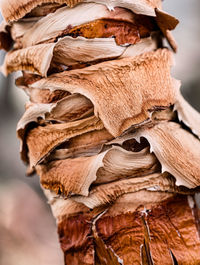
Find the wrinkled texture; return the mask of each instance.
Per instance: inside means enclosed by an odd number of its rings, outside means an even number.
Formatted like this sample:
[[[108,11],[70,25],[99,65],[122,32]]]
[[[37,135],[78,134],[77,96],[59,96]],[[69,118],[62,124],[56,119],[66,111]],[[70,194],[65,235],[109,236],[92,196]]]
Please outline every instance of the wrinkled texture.
[[[6,55],[2,71],[5,75],[15,71],[23,70],[37,74],[43,76],[47,76],[47,73],[52,63],[61,64],[67,66],[69,66],[80,63],[108,59],[116,58],[122,56],[123,58],[123,53],[128,49],[125,47],[117,46],[113,38],[101,39],[94,39],[90,40],[79,37],[79,38],[74,39],[70,37],[65,37],[56,43],[42,44],[33,46],[26,48],[13,51],[10,52]],[[88,52],[94,49],[93,52]]]
[[[175,103],[175,95],[174,91],[177,84],[171,77],[170,72],[170,68],[172,64],[172,60],[171,53],[165,49],[160,49],[155,52],[151,52],[132,58],[128,58],[106,62],[80,70],[74,70],[53,75],[46,79],[43,79],[33,84],[31,87],[43,89],[62,89],[71,93],[79,93],[90,99],[94,105],[94,113],[102,120],[105,127],[113,136],[117,137],[131,126],[139,124],[144,122],[150,118],[151,109],[167,107]],[[159,67],[159,71],[155,70]]]
[[[62,218],[58,224],[61,243],[62,248],[65,254],[65,261],[67,265],[69,259],[72,263],[76,262],[82,264],[94,264],[93,259],[92,250],[95,250],[95,260],[102,260],[101,254],[105,248],[111,251],[117,259],[114,264],[121,264],[128,265],[132,263],[137,264],[145,264],[145,259],[151,258],[154,264],[174,264],[171,253],[173,254],[179,264],[186,264],[185,261],[190,265],[199,264],[200,258],[198,254],[200,250],[200,243],[196,232],[195,219],[193,215],[186,196],[179,195],[166,198],[166,194],[155,192],[147,192],[141,191],[139,192],[130,194],[129,200],[138,203],[138,207],[128,212],[120,212],[121,207],[115,208],[115,215],[109,211],[101,210],[101,215],[97,210],[90,212],[85,209],[77,213],[71,214]],[[85,251],[85,246],[88,246],[90,250],[87,255],[83,257],[83,251]],[[104,258],[104,262],[109,262],[109,255],[105,254]],[[150,198],[144,202],[143,197]],[[76,235],[72,233],[72,229],[76,231]],[[90,240],[94,237],[94,244]],[[96,248],[104,249],[96,251]],[[78,250],[79,245],[83,246]],[[108,263],[98,263],[101,264],[110,264]]]
[[[73,37],[82,36],[89,39],[94,38],[107,38],[112,36],[115,37],[116,42],[118,45],[127,44],[135,44],[139,42],[140,38],[149,37],[152,31],[156,30],[156,26],[151,19],[145,16],[143,17],[137,16],[133,22],[129,22],[109,19],[96,20],[92,22],[78,26],[69,30],[69,35]]]
[[[116,6],[121,6],[129,9],[136,13],[148,15],[155,15],[154,8],[157,7],[161,7],[160,0],[119,0],[115,1],[111,0],[60,0],[38,0],[34,1],[24,0],[2,0],[0,5],[3,15],[6,20],[17,20],[23,17],[27,14],[32,10],[41,4],[50,3],[66,4],[72,7],[81,2],[90,2],[101,3],[106,5],[111,8],[115,7]]]
[[[79,196],[72,197],[72,199],[78,202],[85,204],[88,208],[92,209],[99,206],[112,204],[114,202],[120,197],[125,194],[130,193],[136,192],[142,190],[147,189],[151,190],[151,188],[158,187],[158,190],[163,191],[171,191],[171,192],[175,191],[174,185],[174,181],[164,175],[158,174],[151,174],[153,175],[148,175],[144,177],[140,177],[130,178],[105,184],[92,188],[90,192],[89,196],[85,197]],[[141,169],[142,171],[142,166]]]
[[[4,17],[8,22],[0,25],[0,47],[8,50],[13,42],[13,49],[7,54],[1,70],[6,74],[15,71],[22,70],[22,75],[16,81],[17,85],[24,90],[30,101],[25,104],[25,112],[17,126],[17,133],[21,143],[21,158],[28,165],[27,174],[37,173],[58,225],[59,240],[64,254],[65,264],[84,265],[121,265],[140,264],[144,265],[177,264],[196,265],[200,263],[200,240],[199,211],[195,202],[195,194],[200,188],[200,170],[199,115],[183,98],[180,93],[180,82],[172,78],[170,73],[173,62],[172,52],[163,47],[163,39],[167,40],[173,51],[177,51],[177,45],[171,33],[178,23],[177,19],[161,10],[161,0],[48,0],[29,1],[25,0],[4,0],[0,2]]]
[[[44,187],[54,191],[56,194],[59,191],[66,196],[70,194],[78,194],[88,196],[89,188],[92,182],[93,182],[98,178],[104,183],[118,180],[122,178],[131,177],[137,177],[137,172],[142,175],[150,173],[152,167],[156,168],[156,160],[154,156],[149,154],[145,155],[147,153],[147,149],[138,153],[130,152],[126,151],[121,148],[117,147],[113,147],[107,151],[94,156],[88,157],[80,157],[72,159],[59,160],[51,162],[47,165],[42,165],[38,167],[39,172],[38,172],[41,177],[41,183]],[[118,159],[122,162],[116,166],[116,161]],[[115,184],[120,187],[122,184]],[[159,166],[157,166],[157,170],[159,170]],[[85,183],[86,181],[90,181],[86,184]],[[75,180],[79,180],[78,182]]]
[[[81,4],[72,9],[65,7],[59,9],[54,13],[52,13],[36,22],[29,30],[27,30],[22,39],[23,46],[25,47],[32,46],[45,41],[58,38],[59,37],[64,36],[74,27],[86,23],[99,19],[103,18],[126,21],[130,22],[134,21],[134,14],[128,10],[121,8],[117,8],[112,12],[107,9],[106,6],[98,4],[88,3],[90,4]]]
[[[89,131],[99,130],[103,129],[103,125],[101,121],[93,116],[79,121],[70,122],[65,124],[51,124],[44,127],[40,126],[32,130],[28,133],[26,141],[29,151],[29,159],[31,167],[35,166],[40,161],[51,151],[58,145],[69,139],[78,135],[80,135]]]
[[[24,70],[40,75],[47,76],[47,72],[51,62],[53,54],[54,44],[42,44],[37,46],[23,49],[21,50],[12,51],[6,54],[4,65],[2,67],[2,72],[3,72],[5,76],[14,71],[23,70]]]
[[[145,137],[149,142],[151,146],[151,151],[155,153],[162,166],[162,172],[166,171],[172,174],[176,179],[176,185],[181,185],[185,186],[189,188],[194,188],[200,185],[200,166],[199,162],[200,154],[200,141],[196,138],[190,133],[183,129],[178,124],[171,122],[161,122],[153,127],[144,129],[138,132],[137,137]],[[195,147],[192,150],[191,146]]]

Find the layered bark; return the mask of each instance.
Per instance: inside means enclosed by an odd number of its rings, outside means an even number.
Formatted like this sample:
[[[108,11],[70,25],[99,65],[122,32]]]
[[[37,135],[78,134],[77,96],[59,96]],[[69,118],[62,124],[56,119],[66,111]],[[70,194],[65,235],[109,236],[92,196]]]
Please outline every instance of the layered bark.
[[[195,209],[189,208],[187,197],[182,195],[174,195],[167,193],[161,193],[146,191],[142,191],[124,196],[115,202],[115,205],[97,212],[82,211],[77,213],[62,217],[58,224],[58,232],[60,237],[61,247],[65,254],[65,264],[162,264],[199,264],[200,260],[199,254],[200,246],[194,215],[192,213]],[[126,203],[126,209],[122,205]]]
[[[1,1],[4,18],[10,23],[1,25],[0,46],[6,49],[14,42],[13,49],[8,52],[1,70],[6,74],[15,71],[22,70],[22,76],[15,81],[30,97],[26,110],[17,127],[17,133],[21,143],[21,158],[28,166],[28,175],[37,172],[58,224],[58,233],[67,264],[200,264],[199,224],[199,213],[193,197],[200,184],[200,153],[199,130],[200,116],[182,97],[180,91],[180,82],[171,77],[170,71],[173,64],[172,52],[161,44],[165,37],[174,51],[178,48],[170,32],[179,23],[175,18],[161,11],[160,1],[141,0],[133,1],[86,1],[16,1]]]

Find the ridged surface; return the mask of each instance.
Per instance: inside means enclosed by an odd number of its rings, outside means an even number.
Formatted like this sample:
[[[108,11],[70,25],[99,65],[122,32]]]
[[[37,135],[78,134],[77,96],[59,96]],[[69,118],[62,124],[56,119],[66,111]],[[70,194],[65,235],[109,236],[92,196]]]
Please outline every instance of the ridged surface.
[[[58,224],[59,239],[64,255],[65,265],[128,265],[132,264],[149,265],[200,265],[199,214],[194,197],[195,192],[199,191],[200,178],[199,115],[183,99],[180,93],[180,82],[171,77],[171,67],[173,63],[172,51],[162,46],[162,39],[166,39],[174,52],[178,48],[170,32],[178,23],[177,19],[161,10],[161,0],[97,0],[69,1],[57,0],[53,1],[3,0],[1,5],[4,18],[13,22],[9,24],[3,23],[0,27],[0,48],[9,49],[13,41],[14,46],[6,56],[4,64],[0,69],[6,74],[19,70],[24,71],[16,82],[27,94],[30,100],[26,105],[26,110],[17,127],[17,133],[21,143],[21,158],[28,166],[27,172],[30,176],[36,171]]]
[[[200,250],[200,243],[196,231],[195,219],[192,210],[189,206],[187,196],[182,196],[178,195],[157,203],[150,206],[143,205],[138,201],[138,206],[136,210],[125,213],[118,214],[116,209],[114,216],[106,214],[100,215],[95,222],[95,214],[89,213],[80,213],[70,217],[63,217],[63,221],[58,224],[61,244],[63,250],[65,254],[65,260],[66,264],[122,264],[126,265],[133,264],[153,264],[158,265],[160,264],[173,265],[172,253],[179,264],[195,265],[199,264],[200,260],[199,252]],[[84,245],[88,246],[86,254],[83,259],[83,254],[86,250]],[[105,251],[106,248],[110,254],[102,255]],[[110,255],[113,259],[113,263],[110,263]],[[81,246],[80,250],[76,246]],[[98,262],[94,263],[94,258]]]

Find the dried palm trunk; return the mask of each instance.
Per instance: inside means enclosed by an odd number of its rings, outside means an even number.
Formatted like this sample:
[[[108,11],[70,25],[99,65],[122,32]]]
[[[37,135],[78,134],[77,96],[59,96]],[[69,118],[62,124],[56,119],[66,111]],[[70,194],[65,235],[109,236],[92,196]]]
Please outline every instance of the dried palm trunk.
[[[170,32],[178,23],[177,19],[161,11],[161,0],[34,0],[9,0],[0,2],[5,21],[1,26],[0,39],[0,47],[9,50],[13,43],[13,49],[7,53],[2,69],[5,74],[15,71],[21,70],[23,75],[15,81],[30,97],[26,110],[17,127],[17,133],[21,143],[21,158],[28,166],[28,174],[37,173],[58,224],[58,232],[65,259],[65,264],[144,264],[200,264],[199,213],[194,196],[200,184],[200,116],[183,98],[180,93],[180,82],[171,77],[170,71],[173,64],[173,56],[170,49],[164,48],[162,40],[166,38],[172,50],[176,51],[177,46]]]

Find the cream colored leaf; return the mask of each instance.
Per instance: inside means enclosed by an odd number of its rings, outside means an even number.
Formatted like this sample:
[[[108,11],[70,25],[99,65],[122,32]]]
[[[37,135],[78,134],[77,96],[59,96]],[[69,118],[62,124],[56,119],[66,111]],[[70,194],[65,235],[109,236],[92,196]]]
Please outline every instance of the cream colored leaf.
[[[159,164],[155,156],[149,153],[149,148],[145,148],[139,152],[126,151],[120,147],[116,146],[108,151],[103,160],[104,166],[98,170],[97,175],[97,179],[94,184],[97,184],[111,182],[122,178],[129,177],[137,177],[153,173],[160,170]]]
[[[53,104],[31,104],[26,110],[24,114],[20,120],[19,121],[17,127],[17,131],[24,129],[29,123],[33,122],[37,122],[39,117],[45,119],[46,114],[52,111],[53,107],[54,109],[56,105],[56,103]]]
[[[162,172],[166,171],[173,175],[176,179],[176,186],[182,185],[190,188],[194,188],[200,185],[200,165],[199,161],[200,157],[200,141],[196,138],[190,133],[183,129],[177,124],[173,122],[160,122],[160,123],[150,128],[142,129],[137,133],[137,137],[145,137],[149,142],[151,146],[151,151],[155,153],[162,166]]]
[[[64,7],[59,9],[54,13],[52,13],[39,20],[35,25],[26,32],[22,40],[23,46],[25,47],[32,46],[39,43],[52,39],[56,38],[63,34],[63,32],[67,32],[68,27],[72,28],[79,25],[98,19],[103,18],[109,18],[128,21],[132,21],[134,18],[133,12],[120,8],[116,8],[115,11],[110,12],[104,5],[90,3],[87,4],[81,4],[71,9],[68,7]]]
[[[62,220],[64,216],[65,218],[67,214],[68,215],[90,210],[84,204],[75,202],[71,198],[65,199],[62,198],[64,197],[60,197],[55,193],[49,190],[43,188],[43,191],[47,198],[54,216],[57,220],[57,222],[63,221]]]
[[[7,54],[5,60],[3,67],[3,73],[7,75],[9,73],[14,71],[23,70],[31,72],[38,74],[42,76],[46,76],[51,64],[55,63],[58,65],[62,65],[67,67],[73,65],[81,63],[90,62],[106,59],[111,59],[119,57],[125,57],[137,55],[143,52],[147,51],[151,51],[155,49],[156,45],[155,41],[151,40],[150,38],[142,40],[138,43],[136,45],[132,45],[128,47],[123,47],[116,44],[114,38],[102,38],[88,39],[81,37],[73,38],[69,36],[60,39],[56,44],[42,44],[19,50],[13,51]]]
[[[32,18],[25,18],[20,20],[16,22],[13,22],[11,29],[11,35],[13,40],[17,41],[17,39],[23,36],[39,19],[40,18],[34,17]]]
[[[58,41],[55,47],[53,60],[57,63],[65,65],[73,65],[82,62],[91,62],[97,60],[104,59],[108,59],[115,58],[121,56],[126,49],[127,48],[117,45],[114,38],[102,38],[88,39],[81,37],[74,38],[67,36]]]
[[[155,13],[154,8],[159,7],[161,7],[161,1],[159,0],[38,0],[34,1],[26,0],[1,0],[0,7],[3,15],[6,20],[11,20],[9,21],[17,20],[23,17],[27,14],[32,10],[38,6],[41,6],[42,4],[51,3],[66,4],[72,7],[81,2],[91,2],[103,4],[107,6],[111,11],[114,7],[119,6],[129,9],[136,13],[155,16]]]
[[[155,40],[151,40],[153,39],[150,37],[149,38],[145,38],[140,40],[139,42],[134,45],[132,45],[128,46],[126,50],[124,52],[120,57],[121,58],[135,56],[137,56],[147,52],[153,51],[157,49],[157,44]]]

